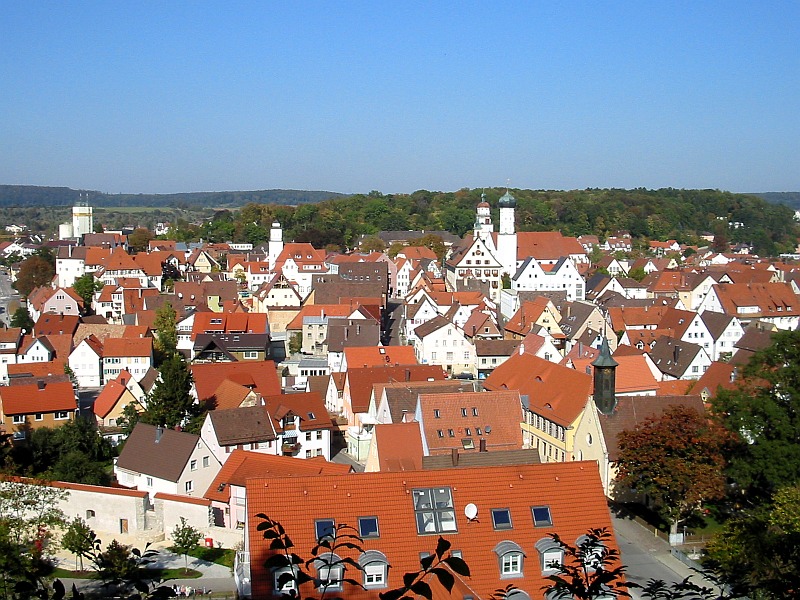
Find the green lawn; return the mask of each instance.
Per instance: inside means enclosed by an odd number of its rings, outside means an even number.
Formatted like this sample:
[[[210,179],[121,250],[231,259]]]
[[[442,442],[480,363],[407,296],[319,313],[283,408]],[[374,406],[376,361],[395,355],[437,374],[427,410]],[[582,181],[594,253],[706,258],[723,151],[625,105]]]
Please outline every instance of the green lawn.
[[[211,548],[202,546],[198,546],[188,554],[189,556],[210,562],[222,565],[227,567],[233,569],[236,551],[231,549],[215,548]],[[179,554],[173,546],[167,549],[175,554]]]
[[[184,570],[183,568],[171,569],[166,569],[148,568],[147,573],[149,578],[158,579],[164,581],[172,579],[193,579],[201,577],[202,573],[193,569]],[[96,571],[72,571],[60,568],[55,568],[49,576],[53,578],[66,579],[98,579]]]

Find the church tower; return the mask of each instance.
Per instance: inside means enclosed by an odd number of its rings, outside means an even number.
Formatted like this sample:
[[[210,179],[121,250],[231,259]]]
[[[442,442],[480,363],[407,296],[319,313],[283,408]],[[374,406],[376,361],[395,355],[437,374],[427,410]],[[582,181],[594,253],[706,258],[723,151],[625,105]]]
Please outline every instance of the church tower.
[[[272,223],[268,245],[268,257],[269,267],[271,271],[274,271],[276,262],[283,249],[283,234],[281,226],[279,222],[276,221]]]
[[[499,232],[497,236],[497,244],[498,260],[503,266],[504,270],[508,275],[513,277],[517,269],[517,236],[515,230],[515,214],[516,200],[512,194],[507,190],[505,194],[499,199],[500,221]]]
[[[593,395],[594,401],[599,411],[605,415],[612,415],[616,406],[615,387],[615,371],[618,364],[612,357],[610,351],[607,338],[604,337],[599,354],[596,359],[592,362],[593,370],[594,390]]]
[[[477,205],[476,216],[474,227],[474,237],[486,240],[494,231],[494,226],[492,222],[490,205],[486,202],[485,193],[482,193],[481,198],[481,202]]]

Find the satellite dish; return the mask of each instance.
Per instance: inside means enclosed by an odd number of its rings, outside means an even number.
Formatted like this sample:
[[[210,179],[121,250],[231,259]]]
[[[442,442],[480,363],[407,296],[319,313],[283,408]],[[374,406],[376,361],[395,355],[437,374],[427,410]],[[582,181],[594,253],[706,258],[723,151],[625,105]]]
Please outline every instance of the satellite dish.
[[[470,503],[465,506],[464,513],[468,520],[472,521],[477,517],[478,511],[478,507],[474,503]]]

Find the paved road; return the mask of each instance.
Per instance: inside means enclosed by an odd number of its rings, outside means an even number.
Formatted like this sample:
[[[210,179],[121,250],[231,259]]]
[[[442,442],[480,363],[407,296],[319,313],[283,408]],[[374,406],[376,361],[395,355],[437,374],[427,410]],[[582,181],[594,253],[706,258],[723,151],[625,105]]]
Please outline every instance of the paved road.
[[[629,580],[639,584],[645,584],[651,579],[661,580],[668,583],[677,583],[689,577],[696,582],[704,585],[711,586],[710,582],[705,581],[696,573],[672,555],[669,544],[661,538],[656,537],[654,533],[631,519],[616,516],[612,514],[613,524],[622,556],[622,562],[627,568],[627,576]],[[634,599],[642,597],[634,590],[630,590]]]
[[[0,313],[0,323],[4,324],[7,326],[11,317],[8,311],[9,303],[13,300],[19,300],[19,296],[11,286],[10,277],[4,273],[0,273],[0,306],[2,309],[2,313]]]

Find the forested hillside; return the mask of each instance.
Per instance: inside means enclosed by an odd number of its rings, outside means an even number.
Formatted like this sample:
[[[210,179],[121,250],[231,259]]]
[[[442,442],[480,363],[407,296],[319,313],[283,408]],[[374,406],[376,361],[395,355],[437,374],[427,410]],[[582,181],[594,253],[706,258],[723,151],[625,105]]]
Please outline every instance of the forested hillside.
[[[202,192],[167,194],[108,194],[96,191],[81,191],[63,187],[0,185],[0,207],[5,206],[23,207],[28,206],[73,206],[83,195],[93,207],[119,207],[140,206],[182,208],[195,207],[238,207],[248,203],[270,203],[292,205],[319,201],[344,196],[340,193],[321,191],[286,190],[237,191],[229,192]]]
[[[568,235],[595,234],[604,237],[625,229],[638,239],[676,239],[681,242],[694,243],[702,233],[723,235],[733,242],[752,242],[759,254],[770,255],[794,250],[798,231],[791,208],[769,203],[758,197],[713,190],[680,190],[676,189],[644,190],[593,189],[570,191],[515,190],[511,190],[517,199],[516,222],[520,231],[559,230]],[[360,235],[385,230],[446,230],[461,236],[472,228],[477,204],[481,199],[482,190],[463,189],[456,192],[433,192],[421,190],[408,195],[383,195],[377,192],[293,207],[248,204],[236,213],[217,213],[213,222],[203,230],[204,239],[235,239],[256,242],[266,240],[268,225],[275,218],[288,230],[285,238],[351,248]],[[487,199],[493,207],[494,220],[498,222],[497,201],[505,188],[485,189]]]

